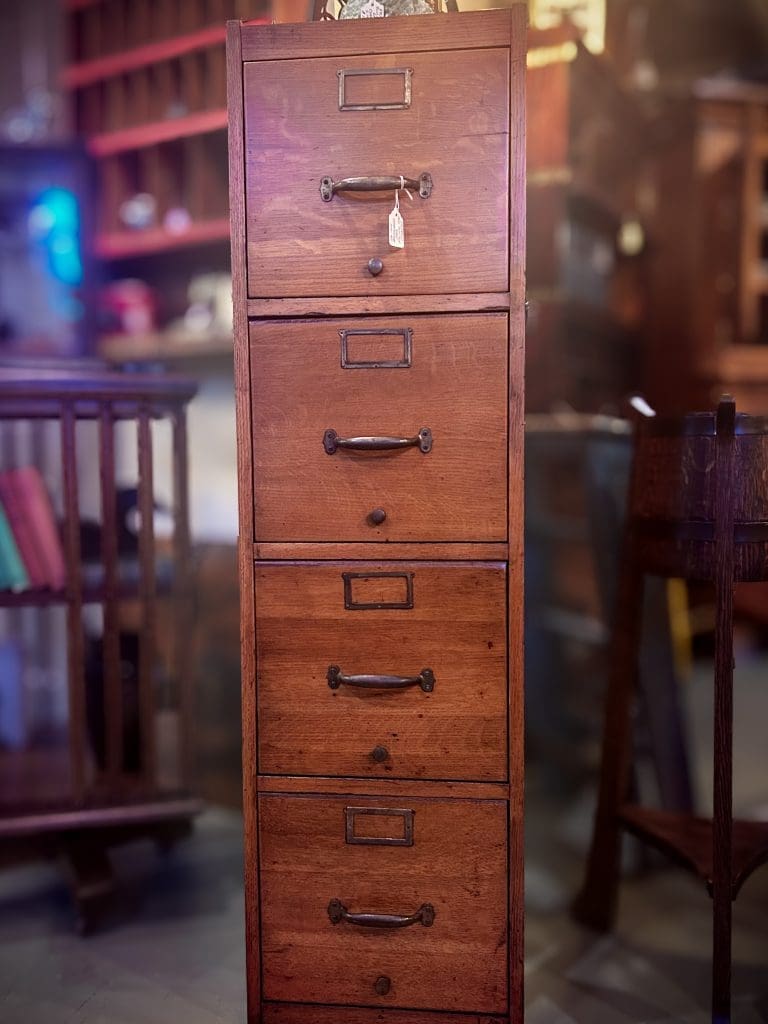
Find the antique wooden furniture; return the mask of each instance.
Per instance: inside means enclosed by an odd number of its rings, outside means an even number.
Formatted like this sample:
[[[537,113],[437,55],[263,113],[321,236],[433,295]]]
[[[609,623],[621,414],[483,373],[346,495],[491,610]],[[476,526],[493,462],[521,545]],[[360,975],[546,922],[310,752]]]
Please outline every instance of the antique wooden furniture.
[[[715,413],[694,413],[682,418],[648,417],[638,425],[612,649],[612,665],[606,701],[600,795],[586,880],[575,908],[579,919],[601,929],[610,927],[615,916],[619,875],[619,833],[625,828],[663,851],[703,879],[713,900],[713,951],[712,1020],[718,1022],[730,1021],[731,902],[750,873],[768,858],[768,824],[732,819],[733,583],[765,580],[768,576],[765,469],[768,456],[768,420],[735,412],[735,402],[726,396]],[[642,807],[628,800],[628,785],[632,754],[631,723],[644,574],[712,583],[716,599],[714,694],[714,819]]]
[[[72,125],[93,160],[98,199],[88,233],[103,283],[135,277],[157,290],[157,327],[123,334],[102,315],[99,354],[114,363],[215,356],[231,358],[232,332],[222,325],[192,330],[178,323],[189,305],[188,284],[195,275],[229,272],[229,222],[227,211],[225,24],[227,17],[256,18],[269,12],[263,0],[62,0],[69,59],[61,74],[61,84],[70,101]],[[137,196],[144,197],[144,216],[129,215]]]
[[[244,784],[249,1020],[285,1024],[436,1024],[522,1021],[522,480],[525,7],[501,11],[264,27],[230,23],[228,47],[235,343],[240,489]],[[397,190],[405,227],[405,249],[388,247],[388,220]]]
[[[225,317],[188,319],[191,281],[221,279],[226,310],[230,264],[226,127],[225,19],[254,18],[270,11],[279,19],[286,0],[124,0],[61,0],[69,50],[61,82],[68,95],[72,124],[89,155],[97,191],[84,248],[95,255],[105,290],[125,278],[143,281],[156,301],[155,323],[123,332],[128,323],[101,312],[97,353],[111,364],[194,374],[201,384],[190,418],[190,516],[193,527],[193,552],[199,629],[194,636],[193,687],[201,702],[198,780],[204,795],[231,803],[240,796],[239,747],[231,737],[239,735],[239,658],[232,664],[230,640],[239,627],[236,543],[236,461],[234,437],[224,449],[219,439],[234,418],[232,376],[232,330]],[[127,223],[125,213],[142,193],[156,204],[146,223]]]
[[[526,410],[543,413],[565,403],[582,412],[616,411],[623,396],[639,386],[640,351],[638,325],[644,309],[642,274],[643,254],[629,255],[619,246],[621,224],[638,220],[638,191],[642,182],[645,121],[635,101],[621,88],[608,58],[587,51],[572,24],[528,33],[527,116],[527,177],[528,229],[527,278],[530,313],[527,332]]]
[[[629,419],[566,412],[548,415],[527,414],[525,433],[526,473],[525,503],[526,579],[526,747],[558,774],[558,786],[583,786],[586,773],[592,775],[598,766],[594,754],[602,725],[601,714],[610,660],[610,626],[615,608],[628,480],[632,458],[632,431]],[[693,809],[693,792],[680,698],[680,675],[677,669],[667,581],[654,578],[647,581],[639,652],[638,701],[635,735],[638,749],[649,761],[660,805],[666,810],[689,811]]]
[[[31,847],[65,855],[71,864],[82,929],[91,925],[91,912],[112,886],[107,851],[111,844],[143,834],[165,842],[184,832],[201,805],[192,795],[191,715],[189,678],[190,578],[187,498],[186,405],[196,390],[194,382],[157,375],[134,376],[109,373],[98,367],[77,363],[75,368],[0,368],[0,469],[25,464],[24,452],[36,453],[60,517],[67,585],[61,591],[44,588],[0,591],[0,646],[18,655],[4,664],[2,715],[6,714],[14,687],[23,708],[12,737],[0,748],[0,833],[4,861]],[[163,430],[170,446],[172,535],[168,543],[155,536],[153,508],[162,485],[152,467],[161,450]],[[131,445],[135,462],[136,507],[140,524],[136,535],[120,514],[118,483],[129,479]],[[57,645],[59,609],[65,612],[63,658]],[[164,614],[166,629],[159,630],[159,616]]]
[[[724,390],[730,392],[745,411],[762,414],[768,405],[768,87],[764,84],[713,79],[699,82],[688,100],[670,108],[658,129],[656,211],[652,223],[652,246],[646,375],[648,396],[660,411],[679,413],[691,408],[710,407]]]

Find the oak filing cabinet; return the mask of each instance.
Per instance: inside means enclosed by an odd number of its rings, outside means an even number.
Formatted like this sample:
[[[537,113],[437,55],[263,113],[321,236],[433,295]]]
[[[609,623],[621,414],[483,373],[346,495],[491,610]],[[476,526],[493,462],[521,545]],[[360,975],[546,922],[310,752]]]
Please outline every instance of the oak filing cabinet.
[[[489,12],[271,26],[230,23],[228,30],[231,201],[239,469],[249,1021],[279,1024],[481,1024],[522,1021],[522,490],[525,5]],[[406,236],[403,249],[390,245],[389,219],[397,193]]]

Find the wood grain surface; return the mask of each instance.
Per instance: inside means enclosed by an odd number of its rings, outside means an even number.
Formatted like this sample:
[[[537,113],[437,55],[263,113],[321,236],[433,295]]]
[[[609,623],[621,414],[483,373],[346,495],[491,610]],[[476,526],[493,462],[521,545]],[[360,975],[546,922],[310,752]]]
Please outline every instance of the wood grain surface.
[[[508,800],[509,786],[505,783],[449,781],[387,779],[384,790],[380,779],[260,775],[256,780],[259,793],[342,795],[376,796],[385,791],[388,799],[401,798],[446,798]]]
[[[419,295],[368,295],[356,297],[353,304],[348,297],[328,297],[252,298],[247,301],[248,317],[260,318],[289,317],[313,318],[326,315],[335,316],[348,314],[352,305],[356,314],[385,315],[427,313],[485,312],[504,311],[509,310],[509,294],[505,292],[482,293],[474,292],[469,294]]]
[[[373,542],[329,542],[318,542],[258,543],[253,545],[254,558],[264,560],[365,560],[388,559],[386,560],[438,559],[470,561],[507,561],[508,549],[507,543],[462,543],[458,542],[436,543],[419,543],[409,542],[401,543],[385,541]]]
[[[504,314],[470,314],[448,317],[356,318],[307,322],[257,322],[250,325],[252,384],[256,541],[502,541],[506,540],[507,318]],[[413,330],[412,365],[406,369],[343,369],[340,362],[340,330],[408,327]],[[426,454],[415,448],[384,452],[339,451],[329,456],[323,448],[323,432],[332,427],[342,438],[363,435],[415,436],[423,426],[432,429],[434,447]],[[388,518],[378,527],[367,518],[374,508],[384,508]]]
[[[249,676],[259,668],[258,709],[248,680],[247,798],[259,812],[262,958],[249,948],[251,1024],[446,1024],[453,1019],[476,1024],[522,1020],[522,485],[525,216],[525,4],[511,10],[310,25],[240,26],[244,117],[234,117],[247,205],[247,300],[238,292],[236,308],[249,319],[249,397],[239,425],[251,420],[240,493],[254,499],[241,518],[243,557],[252,556],[243,578],[257,583],[245,606],[252,649],[244,661]],[[417,572],[414,609],[350,611],[333,606],[333,579],[343,558],[354,572],[368,567]],[[417,175],[429,170],[435,186],[429,199],[401,197],[407,244],[402,252],[389,247],[386,228],[392,193],[341,193],[325,204],[318,193],[322,176]],[[340,110],[338,72],[413,68],[413,102],[401,110]],[[414,355],[410,368],[342,368],[339,331],[411,327]],[[416,841],[413,847],[347,844],[343,835],[345,805],[413,809]],[[432,693],[331,690],[326,683],[328,663],[352,674],[411,674],[425,646],[447,659]],[[326,905],[335,895],[355,911],[406,913],[430,901],[438,911],[434,926],[382,931],[329,922]],[[423,426],[433,430],[433,450],[325,454],[322,434],[412,436]],[[348,78],[347,99],[359,103],[397,100],[403,76],[370,74]],[[240,194],[234,207],[241,238],[246,235]],[[387,746],[387,759],[377,764],[369,754],[375,745]],[[392,979],[388,993],[379,995],[373,985],[382,975]],[[466,700],[474,672],[483,700]],[[366,269],[372,256],[384,261],[378,277]],[[437,584],[446,574],[454,583],[444,599]],[[256,731],[262,772],[254,780]],[[381,358],[392,358],[390,340],[379,343]],[[387,514],[377,525],[370,515],[376,508]]]
[[[413,1011],[364,1009],[360,1008],[307,1006],[273,1003],[266,1003],[263,1010],[264,1024],[507,1024],[510,1018],[482,1014],[460,1015]]]
[[[250,441],[252,434],[250,392],[250,355],[245,305],[246,279],[242,67],[240,25],[236,21],[227,24],[227,98],[229,113],[228,149],[229,165],[234,351],[234,375],[237,441],[239,527],[238,558],[240,597],[240,630],[244,840],[245,925],[248,1023],[257,1024],[260,1017],[261,984],[260,969],[260,917],[258,895],[258,833],[256,815],[256,705],[254,575],[251,539],[253,535],[253,483]]]
[[[414,842],[412,846],[353,845],[345,842],[345,809],[349,801],[340,798],[262,796],[259,801],[264,995],[267,999],[494,1013],[504,1013],[507,1007],[507,974],[506,803],[493,801],[413,800]],[[434,925],[393,929],[361,928],[343,921],[332,925],[327,912],[328,902],[337,897],[353,912],[411,914],[426,902],[435,906]],[[355,799],[355,806],[387,807],[387,797]],[[390,992],[379,996],[373,986],[381,975],[391,979]]]
[[[508,239],[509,53],[501,46],[497,49],[388,55],[247,63],[244,67],[248,294],[253,297],[402,295],[508,291]],[[412,68],[412,101],[407,109],[339,110],[339,70]],[[329,203],[320,199],[321,178],[398,175],[416,179],[424,172],[430,172],[435,186],[429,199],[400,197],[405,229],[405,248],[388,246],[388,216],[394,205],[394,191],[337,194]],[[390,102],[390,89],[381,95],[372,86],[356,100]],[[383,259],[384,270],[374,278],[366,267],[373,256]],[[396,75],[365,76],[388,85]]]
[[[507,777],[506,608],[506,573],[503,565],[403,563],[397,569],[413,573],[414,608],[407,610],[345,610],[342,573],[349,563],[256,565],[257,671],[259,682],[259,767],[260,773],[504,781]],[[426,693],[418,686],[400,690],[360,689],[343,684],[331,690],[326,676],[330,665],[338,665],[345,674],[382,674],[416,677],[426,666],[434,671],[435,690]],[[354,563],[355,572],[377,572],[393,568],[389,563]],[[372,751],[382,746],[389,754],[382,762],[374,760]]]
[[[525,45],[526,0],[516,0],[513,9],[454,14],[412,16],[405,20],[354,19],[323,23],[320,28],[315,24],[292,24],[261,26],[243,24],[242,29],[242,56],[244,61],[281,60],[338,55],[402,53],[417,50],[443,50],[494,47],[507,44],[511,27],[520,26],[516,40],[518,50]]]
[[[509,290],[511,298],[509,321],[509,428],[508,451],[508,518],[509,554],[508,572],[509,736],[510,749],[509,866],[509,903],[511,944],[509,960],[510,1019],[521,1024],[524,1019],[524,781],[525,769],[523,745],[524,741],[524,482],[525,354],[526,324],[525,315],[526,209],[526,128],[525,105],[526,65],[526,9],[519,5],[510,11],[509,41],[510,53],[510,193],[509,202],[510,236]]]

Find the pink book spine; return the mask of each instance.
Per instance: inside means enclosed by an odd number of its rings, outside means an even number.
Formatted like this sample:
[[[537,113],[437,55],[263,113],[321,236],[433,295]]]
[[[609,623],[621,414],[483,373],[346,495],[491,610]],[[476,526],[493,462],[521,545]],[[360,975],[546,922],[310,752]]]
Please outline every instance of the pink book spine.
[[[15,485],[23,500],[26,507],[43,566],[46,585],[55,590],[63,590],[66,584],[66,567],[62,545],[50,497],[40,472],[36,467],[29,466],[15,470]]]

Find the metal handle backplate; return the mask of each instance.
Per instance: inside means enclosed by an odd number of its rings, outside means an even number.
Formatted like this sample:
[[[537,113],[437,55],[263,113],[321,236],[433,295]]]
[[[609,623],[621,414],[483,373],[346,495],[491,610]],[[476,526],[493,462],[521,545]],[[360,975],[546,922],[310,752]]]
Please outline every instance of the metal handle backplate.
[[[330,202],[337,192],[375,192],[402,189],[417,192],[422,199],[428,199],[434,186],[430,172],[424,172],[417,178],[407,177],[399,175],[367,176],[358,176],[345,178],[338,181],[329,176],[322,177],[320,184],[320,193],[323,201]]]
[[[424,426],[415,437],[363,436],[347,438],[340,437],[334,429],[330,428],[325,431],[323,437],[323,445],[327,454],[332,455],[339,449],[343,449],[359,451],[376,451],[393,450],[410,447],[418,447],[424,454],[431,451],[433,438],[430,428]]]
[[[361,927],[388,928],[403,928],[422,923],[423,927],[431,927],[434,922],[436,914],[433,905],[424,903],[415,913],[408,915],[400,915],[369,913],[350,913],[345,905],[339,899],[333,899],[329,902],[327,910],[330,921],[335,925],[343,921]]]
[[[338,665],[329,665],[327,673],[328,686],[334,690],[343,685],[360,688],[393,690],[419,686],[425,692],[433,692],[435,684],[435,678],[432,668],[424,668],[417,676],[401,676],[368,674],[352,675],[345,675]]]

